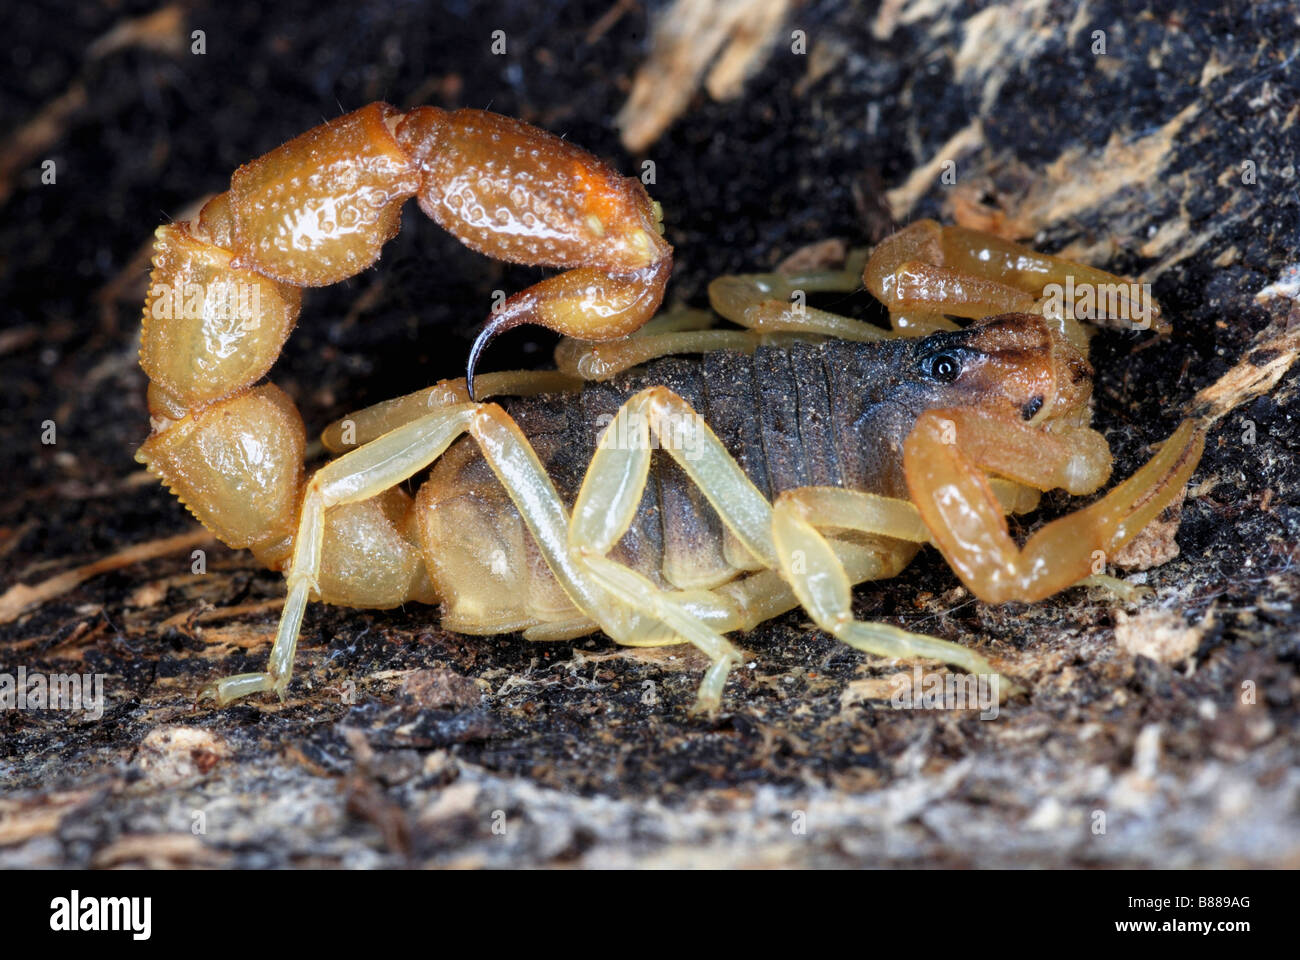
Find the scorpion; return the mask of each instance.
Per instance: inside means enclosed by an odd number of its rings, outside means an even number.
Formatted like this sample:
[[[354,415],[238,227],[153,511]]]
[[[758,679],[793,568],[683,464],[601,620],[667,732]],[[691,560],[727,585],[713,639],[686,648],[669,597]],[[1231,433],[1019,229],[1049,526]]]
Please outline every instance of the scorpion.
[[[1094,494],[1109,481],[1113,461],[1105,438],[1092,428],[1088,333],[1072,310],[1054,308],[1045,292],[1054,282],[1124,285],[1117,276],[980,232],[927,220],[912,223],[836,270],[723,276],[708,287],[711,308],[739,329],[718,329],[709,311],[674,309],[656,317],[672,262],[660,211],[637,179],[623,178],[585,151],[531,125],[482,111],[419,108],[404,114],[380,102],[327,122],[242,167],[192,222],[159,227],[140,350],[153,430],[136,455],[219,540],[286,574],[287,594],[266,670],[221,678],[199,691],[222,705],[260,691],[286,697],[306,604],[312,601],[366,608],[440,602],[443,628],[464,634],[520,633],[529,641],[566,641],[601,631],[623,646],[693,645],[709,659],[693,709],[719,711],[728,674],[743,656],[727,637],[800,606],[820,628],[856,650],[887,658],[928,658],[1001,680],[1001,698],[1021,691],[974,648],[853,617],[852,586],[898,575],[926,543],[935,546],[968,590],[983,602],[1036,601],[1077,584],[1126,585],[1095,570],[1096,557],[1122,548],[1179,496],[1203,452],[1205,424],[1185,419],[1144,466],[1092,504],[1041,526],[1021,547],[1010,535],[1006,516],[1035,510],[1042,491]],[[286,393],[262,381],[296,320],[303,286],[330,284],[369,267],[397,228],[400,203],[414,194],[424,212],[473,249],[504,260],[569,268],[508,299],[476,338],[465,376],[363,409],[326,427],[320,444],[335,457],[305,477],[305,425]],[[538,323],[562,334],[554,371],[473,374],[490,337],[518,323]],[[890,329],[794,302],[807,291],[851,291],[863,285],[888,309]],[[402,484],[428,471],[413,497]]]

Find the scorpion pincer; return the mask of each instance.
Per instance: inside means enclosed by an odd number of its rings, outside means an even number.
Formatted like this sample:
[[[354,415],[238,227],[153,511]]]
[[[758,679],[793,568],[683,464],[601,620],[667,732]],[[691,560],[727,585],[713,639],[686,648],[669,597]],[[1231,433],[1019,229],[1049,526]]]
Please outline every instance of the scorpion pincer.
[[[934,544],[970,591],[985,602],[1033,601],[1096,577],[1096,555],[1117,551],[1176,498],[1200,460],[1205,425],[1186,420],[1140,470],[1088,506],[1043,525],[1022,547],[1011,538],[1005,515],[1035,509],[1042,490],[1092,494],[1108,482],[1112,463],[1106,440],[1092,428],[1087,336],[1070,312],[1045,308],[1050,282],[1119,283],[1120,278],[983,234],[922,220],[883,241],[864,264],[797,277],[769,274],[722,277],[709,288],[713,309],[743,329],[716,329],[709,314],[673,311],[646,324],[661,299],[672,252],[659,236],[657,210],[636,181],[622,180],[574,147],[517,122],[479,112],[397,111],[375,104],[317,129],[243,168],[194,223],[160,229],[142,350],[154,430],[138,455],[219,539],[286,573],[288,594],[266,670],[222,678],[202,691],[223,703],[260,691],[287,692],[304,610],[310,600],[360,607],[441,602],[443,627],[466,634],[522,633],[529,641],[562,641],[601,631],[623,645],[694,644],[709,660],[696,708],[717,711],[739,651],[726,637],[798,606],[841,642],[880,657],[930,657],[975,673],[1001,675],[976,649],[853,617],[851,586],[897,575],[924,544]],[[305,479],[303,422],[285,394],[270,385],[258,386],[295,319],[300,286],[333,282],[368,266],[396,227],[396,205],[417,192],[423,209],[471,246],[498,257],[573,267],[515,297],[487,329],[536,321],[575,338],[560,342],[557,371],[483,374],[475,402],[465,380],[447,382],[349,415],[323,431],[323,447],[339,455]],[[848,290],[862,283],[890,310],[891,330],[789,302],[791,291]],[[206,300],[182,319],[159,323],[153,308],[176,283],[196,283]],[[262,295],[256,322],[232,323],[218,302],[230,283],[253,285]],[[542,218],[553,232],[530,238],[513,228]],[[428,470],[414,499],[400,484]]]

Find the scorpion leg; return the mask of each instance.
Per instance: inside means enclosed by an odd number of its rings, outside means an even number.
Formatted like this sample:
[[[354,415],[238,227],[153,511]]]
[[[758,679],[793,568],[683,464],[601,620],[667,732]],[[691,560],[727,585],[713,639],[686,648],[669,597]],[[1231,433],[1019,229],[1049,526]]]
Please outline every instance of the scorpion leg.
[[[891,625],[858,621],[852,615],[851,579],[830,545],[803,513],[798,498],[784,496],[778,499],[773,516],[773,534],[783,575],[792,585],[800,603],[820,627],[848,645],[867,653],[890,658],[926,657],[960,667],[971,673],[1000,676],[983,656],[961,645],[913,633]],[[999,693],[1012,696],[1017,688],[1008,680],[1008,688]]]
[[[1090,287],[1095,291],[1114,291],[1120,316],[1141,316],[1159,327],[1162,310],[1148,297],[1145,303],[1132,303],[1133,285],[1121,277],[1067,259],[1051,256],[990,234],[955,226],[944,227],[932,220],[920,220],[885,239],[873,250],[862,275],[866,287],[888,308],[895,326],[914,326],[917,334],[930,333],[929,324],[945,315],[974,318],[1006,313],[1045,312],[1038,307],[1050,284],[1064,289]],[[1071,308],[1048,318],[1059,322],[1065,335],[1078,347],[1086,346],[1086,336],[1074,317]]]
[[[852,584],[887,578],[897,575],[915,555],[915,549],[902,545],[913,538],[918,545],[930,539],[912,502],[892,499],[840,488],[810,487],[789,491],[783,495],[798,499],[801,509],[814,525],[855,531],[898,540],[898,544],[878,542],[870,547],[833,538],[829,541]],[[747,630],[800,605],[797,595],[777,570],[762,570],[714,588],[715,595],[726,598],[734,613],[731,620],[704,618],[720,631]],[[1005,510],[1016,513],[1030,512],[1038,506],[1039,491],[1001,478],[991,478],[990,485]]]
[[[580,617],[561,621],[537,624],[523,630],[523,637],[530,642],[559,642],[571,640],[600,631],[600,625],[589,617]]]
[[[720,634],[738,627],[739,611],[720,596],[703,589],[663,593],[647,579],[608,559],[607,554],[630,528],[648,483],[652,447],[649,441],[650,422],[646,411],[656,391],[651,389],[634,396],[621,407],[603,433],[576,498],[567,543],[602,585],[630,606],[688,636],[688,631],[702,631],[719,652],[698,693],[696,710],[711,711],[718,709],[729,668],[740,660],[739,655]],[[677,614],[685,612],[689,622]]]
[[[555,489],[532,448],[516,424],[498,406],[490,405],[480,408],[471,430],[491,467],[519,511],[553,573],[578,608],[597,622],[616,642],[634,645],[656,645],[665,642],[665,631],[700,648],[713,662],[699,691],[698,707],[716,710],[729,668],[740,660],[740,654],[726,639],[686,611],[678,601],[623,565],[598,555],[599,551],[573,550],[573,525]]]
[[[825,336],[854,341],[865,342],[888,338],[890,333],[874,325],[806,305],[801,298],[811,292],[852,292],[861,286],[862,254],[851,255],[843,270],[787,274],[777,273],[730,275],[717,278],[709,284],[709,303],[718,314],[758,334],[785,333]]]
[[[857,650],[888,657],[932,657],[976,673],[995,672],[985,659],[967,648],[886,625],[852,620],[851,597],[847,587],[866,579],[884,579],[897,575],[916,551],[882,543],[875,554],[877,570],[855,568],[838,545],[824,538],[816,527],[853,530],[906,543],[925,543],[931,538],[915,506],[909,501],[834,487],[806,487],[782,493],[774,507],[774,538],[783,575],[793,586],[800,605],[811,613],[818,625]],[[1021,514],[1038,506],[1038,491],[997,477],[989,483],[1002,510]],[[1004,678],[1007,685],[999,691],[1002,696],[1012,695],[1020,688]]]
[[[796,505],[799,515],[817,527],[853,530],[877,536],[921,544],[930,542],[931,536],[918,509],[911,501],[843,488],[814,486],[794,489],[781,494],[777,501],[787,500]],[[1021,484],[999,478],[991,478],[990,487],[1002,513],[1022,514],[1035,509],[1040,501],[1037,491]]]
[[[659,446],[671,455],[700,489],[737,540],[769,570],[779,569],[797,598],[823,629],[857,649],[886,656],[932,656],[975,672],[995,672],[985,659],[967,648],[884,625],[855,622],[852,617],[849,575],[834,548],[797,514],[790,500],[776,512],[711,430],[683,399],[664,387],[652,387],[633,396],[618,413],[632,422],[644,421],[655,434]],[[631,520],[648,472],[650,449],[621,449],[649,444],[625,444],[613,447],[602,442],[575,504],[575,529],[580,548],[599,556],[612,545]],[[856,571],[865,574],[895,572],[900,565],[885,554],[876,568]],[[916,538],[924,535],[913,517],[910,532]]]
[[[711,329],[715,317],[708,311],[677,307],[663,313],[626,338],[607,342],[594,342],[564,337],[557,346],[554,354],[557,368],[566,375],[583,380],[601,381],[661,356],[725,349],[752,352],[759,339],[745,331]]]
[[[586,561],[568,549],[568,516],[556,490],[518,426],[498,406],[467,403],[447,407],[400,427],[322,467],[307,484],[288,579],[288,596],[266,672],[231,675],[205,688],[200,695],[215,697],[221,705],[248,694],[274,690],[282,699],[290,679],[303,612],[319,576],[325,512],[329,507],[366,500],[402,482],[437,459],[457,437],[466,432],[473,436],[532,533],[549,567],[576,605],[619,643],[660,643],[666,631],[700,647],[714,662],[701,689],[702,704],[712,709],[730,666],[740,658],[732,644],[697,620],[669,596],[617,564],[606,561],[597,580]],[[630,579],[639,610],[628,609],[621,601]],[[602,586],[605,582],[616,584],[613,592]]]
[[[1037,296],[1009,283],[999,273],[989,277],[990,271],[976,263],[948,264],[945,229],[934,220],[921,220],[883,239],[873,251],[864,269],[863,280],[868,290],[889,309],[891,316],[918,313],[931,316],[946,315],[975,318],[998,314],[1031,312]],[[1034,257],[1043,256],[1027,250]]]
[[[425,416],[323,466],[307,484],[294,543],[291,566],[287,574],[287,597],[266,671],[229,676],[202,689],[199,697],[212,696],[222,705],[245,695],[273,690],[283,700],[290,680],[302,618],[310,594],[317,589],[325,527],[325,510],[332,506],[363,501],[380,494],[413,475],[442,453],[469,425],[475,408],[472,404],[459,404]]]
[[[998,459],[998,451],[1016,446],[1016,425],[970,415],[961,421],[953,438],[951,428],[956,411],[929,411],[920,417],[904,444],[904,465],[910,493],[936,545],[968,588],[985,602],[1034,601],[1088,578],[1099,550],[1103,557],[1124,545],[1175,498],[1197,466],[1204,444],[1204,430],[1196,421],[1184,421],[1147,464],[1097,502],[1045,525],[1020,548],[1012,539],[983,472],[990,469],[1047,489],[1079,478],[1081,487],[1092,486],[1096,478],[1076,475],[1075,451],[1066,446],[1064,455],[1053,456],[1048,444],[1022,471]]]
[[[322,446],[331,453],[342,453],[367,443],[390,431],[422,417],[437,409],[469,401],[465,378],[443,381],[401,397],[383,401],[343,417],[327,426],[321,436]],[[484,374],[476,379],[477,392],[480,399],[493,396],[525,396],[546,393],[564,393],[580,388],[580,381],[561,372],[520,370]]]
[[[715,350],[732,350],[752,354],[760,339],[747,331],[716,330],[688,330],[633,337],[607,343],[592,343],[574,340],[562,341],[556,348],[556,366],[566,374],[590,381],[602,381],[656,358],[669,355],[703,353]]]
[[[867,279],[865,263],[877,260],[875,253],[868,262],[864,252],[854,251],[842,270],[793,275],[775,273],[723,276],[709,284],[710,303],[716,311],[734,322],[759,332],[790,332],[821,335],[859,341],[870,341],[892,336],[919,337],[941,330],[954,330],[959,327],[936,309],[928,310],[917,307],[906,312],[890,308],[892,333],[873,325],[822,310],[790,303],[796,292],[851,292],[861,287]]]

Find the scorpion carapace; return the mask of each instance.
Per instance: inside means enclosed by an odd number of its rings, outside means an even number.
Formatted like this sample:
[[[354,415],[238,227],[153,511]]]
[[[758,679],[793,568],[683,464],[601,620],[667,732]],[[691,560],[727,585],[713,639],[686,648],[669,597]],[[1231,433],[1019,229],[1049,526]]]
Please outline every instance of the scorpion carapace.
[[[251,390],[261,414],[226,405],[169,423],[145,445],[152,468],[203,499],[195,512],[224,539],[276,564],[288,553],[287,598],[266,671],[229,676],[204,689],[223,703],[254,692],[287,690],[303,613],[310,599],[377,608],[411,600],[442,601],[445,627],[467,633],[521,632],[529,640],[564,640],[601,630],[623,645],[692,643],[712,662],[699,689],[698,707],[715,711],[739,652],[724,636],[801,605],[821,628],[858,650],[888,657],[930,657],[979,673],[997,674],[982,654],[964,646],[853,618],[851,585],[897,574],[923,544],[933,543],[975,595],[987,601],[1034,600],[1085,581],[1119,583],[1096,573],[1095,562],[1125,544],[1177,497],[1198,462],[1205,432],[1200,422],[1185,421],[1144,467],[1090,506],[1044,525],[1021,547],[1009,535],[1005,514],[1033,509],[1042,490],[1093,493],[1108,480],[1112,461],[1105,440],[1091,428],[1087,338],[1073,314],[1044,308],[1043,285],[1072,275],[1077,266],[999,240],[922,221],[841,272],[720,278],[709,290],[715,310],[749,329],[719,330],[697,312],[666,313],[625,339],[602,344],[562,341],[557,372],[484,374],[481,393],[521,396],[505,407],[469,400],[464,381],[453,381],[355,413],[324,430],[322,444],[338,456],[301,482],[302,427],[287,400],[271,386]],[[787,301],[790,290],[849,290],[864,281],[890,309],[893,332]],[[399,485],[432,466],[414,501]],[[948,317],[983,316],[963,329]],[[1110,277],[1078,266],[1081,277]]]

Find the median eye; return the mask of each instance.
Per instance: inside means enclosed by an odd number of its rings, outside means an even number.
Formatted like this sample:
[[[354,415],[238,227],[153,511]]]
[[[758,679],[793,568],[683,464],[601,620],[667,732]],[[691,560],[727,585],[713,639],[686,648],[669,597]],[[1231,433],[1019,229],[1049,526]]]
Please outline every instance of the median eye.
[[[962,367],[960,359],[952,354],[943,353],[933,356],[927,361],[928,373],[931,378],[942,383],[950,383],[956,380],[962,373]]]

